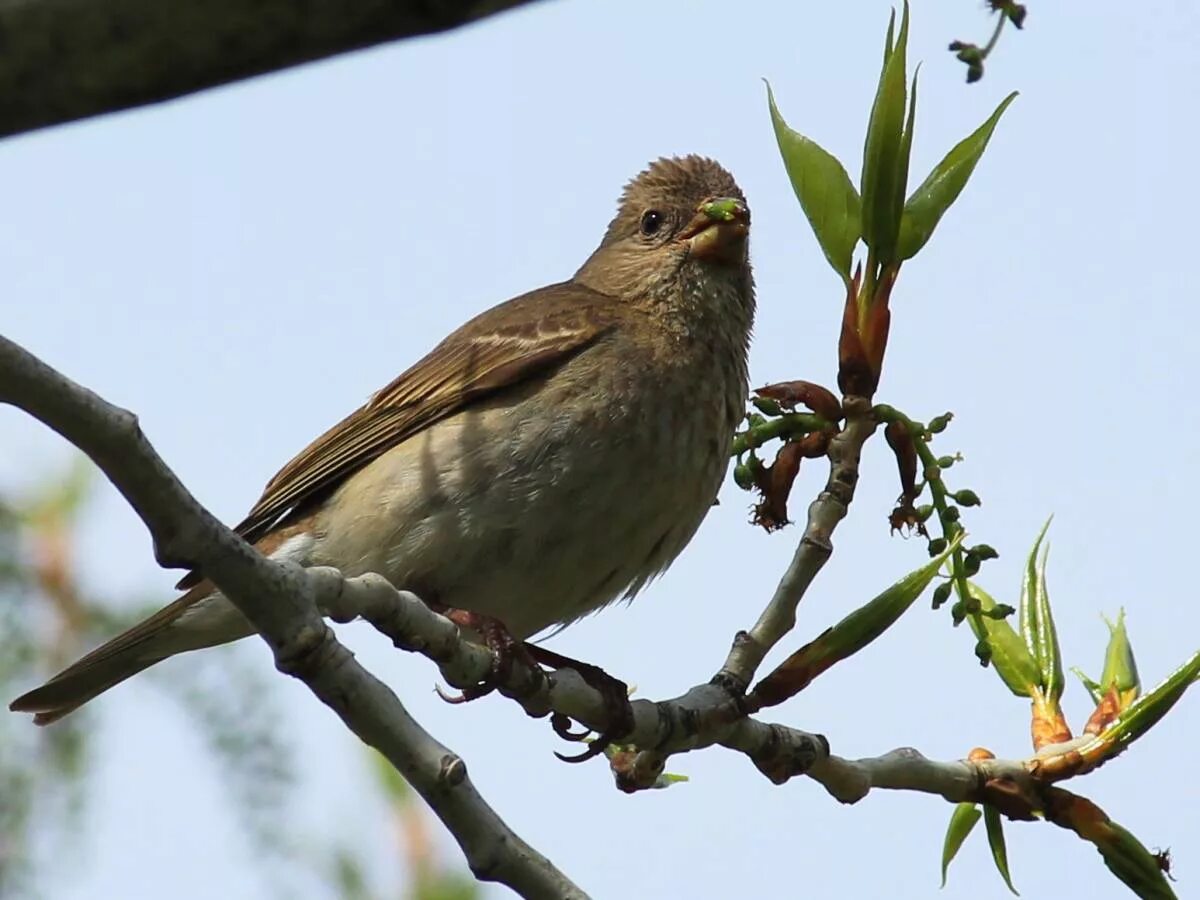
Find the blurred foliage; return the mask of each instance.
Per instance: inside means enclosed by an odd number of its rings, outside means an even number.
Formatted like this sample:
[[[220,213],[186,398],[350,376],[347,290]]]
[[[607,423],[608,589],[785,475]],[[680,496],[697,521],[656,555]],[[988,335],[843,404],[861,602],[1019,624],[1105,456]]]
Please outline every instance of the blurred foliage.
[[[46,668],[55,667],[74,654],[88,629],[87,609],[67,572],[67,532],[86,494],[84,469],[77,465],[55,484],[36,491],[30,499],[16,504],[0,497],[0,694],[7,698],[28,685]],[[86,793],[85,778],[90,762],[86,714],[79,714],[53,729],[32,729],[24,716],[0,715],[0,859],[0,897],[30,894],[34,888],[33,849],[34,828],[43,829],[55,844],[76,840]]]
[[[295,788],[293,756],[271,678],[235,647],[188,655],[187,664],[154,667],[138,678],[176,702],[211,753],[229,803],[264,866],[302,867],[316,874],[330,895],[350,900],[403,897],[413,900],[474,900],[480,893],[468,871],[447,869],[430,836],[429,815],[422,802],[388,765],[372,765],[382,799],[391,811],[402,886],[386,892],[372,888],[367,858],[355,847],[304,849],[305,837],[287,826],[286,806]],[[162,598],[147,597],[132,604],[114,604],[83,585],[76,564],[77,533],[94,489],[94,468],[81,457],[65,471],[37,483],[20,497],[0,497],[0,696],[6,701],[57,671],[89,649],[158,607]],[[87,849],[82,827],[95,763],[95,742],[106,707],[104,701],[86,706],[49,728],[34,728],[26,716],[0,714],[0,898],[46,896],[50,888],[50,854],[78,856]]]
[[[409,880],[408,888],[397,894],[389,894],[372,890],[362,862],[349,850],[343,849],[336,854],[334,862],[334,880],[346,900],[382,900],[386,897],[397,896],[410,900],[475,900],[482,896],[480,885],[468,871],[448,869],[439,861],[430,828],[430,817],[423,801],[402,778],[385,758],[372,748],[365,748],[369,763],[389,809],[392,831],[398,859],[402,860]]]

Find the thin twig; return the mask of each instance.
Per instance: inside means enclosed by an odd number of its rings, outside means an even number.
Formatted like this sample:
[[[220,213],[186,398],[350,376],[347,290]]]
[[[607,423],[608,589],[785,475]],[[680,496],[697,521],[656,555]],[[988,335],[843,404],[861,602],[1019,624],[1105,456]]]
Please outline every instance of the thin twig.
[[[807,523],[791,562],[782,577],[769,603],[750,630],[738,634],[723,666],[713,680],[740,694],[748,689],[755,673],[768,653],[795,625],[797,608],[810,584],[832,554],[832,533],[847,513],[856,488],[861,449],[877,428],[869,399],[861,397],[845,397],[842,404],[846,415],[845,426],[829,443],[830,472],[825,488],[809,506]]]

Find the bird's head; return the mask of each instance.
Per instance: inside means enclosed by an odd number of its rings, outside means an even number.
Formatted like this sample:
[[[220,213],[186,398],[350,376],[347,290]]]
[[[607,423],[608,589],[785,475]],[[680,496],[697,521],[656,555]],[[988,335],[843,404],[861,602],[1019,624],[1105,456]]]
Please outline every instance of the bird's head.
[[[620,199],[618,212],[610,224],[600,245],[576,275],[576,279],[599,291],[627,299],[664,295],[690,283],[749,285],[748,236],[751,217],[742,192],[728,171],[711,159],[693,155],[677,158],[661,158],[650,165],[627,185]]]

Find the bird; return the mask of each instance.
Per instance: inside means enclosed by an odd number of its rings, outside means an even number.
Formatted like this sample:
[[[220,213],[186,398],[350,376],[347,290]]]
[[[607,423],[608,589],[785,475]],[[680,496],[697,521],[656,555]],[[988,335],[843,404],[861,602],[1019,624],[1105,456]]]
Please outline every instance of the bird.
[[[459,610],[500,624],[515,641],[570,623],[619,599],[631,599],[682,552],[713,505],[728,465],[732,437],[745,414],[755,297],[748,247],[750,210],[733,176],[709,157],[660,157],[627,183],[600,244],[570,279],[519,296],[473,317],[355,411],[312,442],[274,476],[236,531],[268,558],[337,568],[347,577],[373,572],[441,609]],[[182,596],[11,703],[12,711],[33,713],[39,726],[56,721],[114,686],[170,656],[251,636],[254,628],[200,571],[181,580]]]

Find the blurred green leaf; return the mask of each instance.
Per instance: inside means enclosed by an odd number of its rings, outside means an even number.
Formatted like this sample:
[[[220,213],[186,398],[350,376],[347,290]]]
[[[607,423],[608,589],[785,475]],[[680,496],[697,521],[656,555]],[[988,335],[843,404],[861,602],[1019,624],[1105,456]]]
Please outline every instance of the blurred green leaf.
[[[795,193],[826,258],[837,273],[847,282],[850,276],[853,250],[861,236],[861,200],[845,169],[837,159],[814,142],[788,126],[778,111],[769,82],[767,86],[770,113],[781,156]]]
[[[372,770],[390,802],[397,806],[402,808],[410,802],[413,796],[411,787],[394,767],[383,755],[373,748],[369,747],[364,747],[370,759]]]
[[[1041,547],[1052,519],[1048,519],[1040,532],[1026,561],[1019,606],[1020,631],[1027,647],[1037,664],[1040,674],[1039,685],[1053,704],[1057,705],[1064,689],[1064,677],[1060,650],[1046,585],[1045,573],[1049,547]],[[1043,551],[1039,559],[1039,550]]]
[[[982,815],[976,803],[964,802],[956,805],[949,822],[943,845],[941,870],[942,876],[941,887],[945,887],[947,879],[948,867],[960,849],[965,840],[977,823]]]
[[[983,815],[989,844],[995,864],[1010,891],[1015,895],[1019,895],[1012,883],[1009,873],[1005,840],[1003,832],[1003,823],[999,812],[994,806],[984,805]]]
[[[270,676],[257,667],[244,645],[215,648],[198,655],[187,666],[151,668],[143,677],[177,701],[212,755],[229,799],[241,824],[254,842],[258,858],[285,857],[291,849],[287,844],[292,833],[278,826],[288,795],[294,785],[290,748]],[[125,621],[118,627],[119,631],[133,623]]]
[[[909,259],[917,253],[929,239],[943,215],[956,200],[968,181],[984,151],[1001,116],[1018,94],[1014,92],[1002,101],[990,118],[974,132],[958,144],[937,164],[924,181],[910,196],[904,206],[900,224],[897,257],[902,260]]]
[[[415,893],[414,900],[475,900],[481,896],[479,883],[465,873],[451,872],[439,872],[421,884]]]
[[[901,159],[906,105],[906,50],[910,9],[905,1],[899,34],[890,53],[886,53],[869,121],[864,150],[861,185],[863,239],[883,264],[894,260],[906,185],[902,179],[907,170],[907,159]],[[893,26],[889,25],[889,45]]]
[[[368,886],[363,864],[353,852],[343,847],[336,850],[334,854],[332,877],[333,884],[337,889],[340,900],[371,900],[372,895]]]
[[[1029,698],[1040,680],[1038,666],[1019,635],[1006,619],[992,617],[985,614],[997,606],[993,598],[974,582],[968,582],[968,589],[971,596],[979,602],[982,615],[967,617],[972,629],[979,640],[986,642],[991,651],[990,662],[998,675],[1014,695]]]
[[[79,454],[73,457],[64,471],[44,480],[32,496],[17,513],[23,524],[31,524],[39,520],[68,521],[74,520],[91,497],[95,482],[96,468],[86,456]]]

